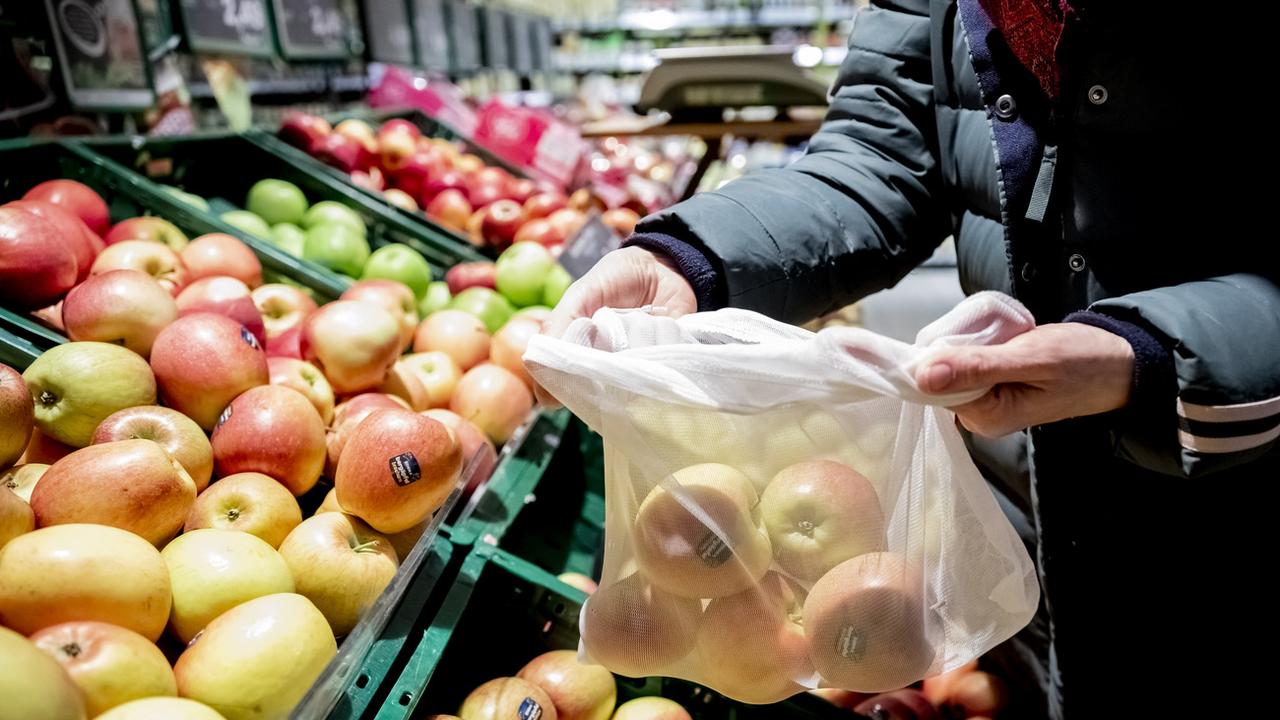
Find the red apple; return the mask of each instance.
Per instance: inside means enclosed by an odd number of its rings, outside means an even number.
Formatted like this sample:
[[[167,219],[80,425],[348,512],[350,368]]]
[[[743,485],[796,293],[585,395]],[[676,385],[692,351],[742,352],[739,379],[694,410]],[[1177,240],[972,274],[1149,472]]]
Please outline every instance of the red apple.
[[[457,190],[465,201],[467,188],[466,176],[455,170],[446,170],[430,178],[425,189],[427,194],[433,199],[440,194],[448,190]]]
[[[298,359],[302,359],[301,346],[301,322],[273,338],[269,337],[266,346],[266,353],[268,357],[286,357]]]
[[[33,317],[64,334],[66,333],[65,327],[62,320],[62,308],[63,302],[60,300],[52,305],[30,312]]]
[[[365,392],[350,397],[335,407],[333,426],[337,427],[349,423],[357,424],[375,410],[380,409],[410,409],[409,405],[404,401],[392,395],[376,392]]]
[[[380,159],[378,143],[371,127],[363,121],[358,119],[347,119],[340,122],[334,128],[334,133],[344,135],[355,141],[360,149],[357,166],[361,170],[367,170],[376,167]]]
[[[471,175],[485,168],[487,164],[479,157],[470,153],[466,153],[459,156],[454,162],[455,169],[465,175]]]
[[[0,207],[0,301],[22,309],[36,309],[52,304],[73,287],[77,279],[76,255],[69,244],[63,240],[54,224],[43,218],[13,207]]]
[[[75,447],[61,442],[42,433],[37,427],[31,431],[31,438],[19,462],[26,464],[51,464],[74,451]]]
[[[317,140],[329,134],[332,130],[330,123],[319,116],[298,112],[291,111],[284,116],[278,136],[287,143],[304,150],[309,150]]]
[[[137,240],[163,244],[175,252],[180,252],[188,243],[188,237],[172,223],[162,218],[151,216],[128,218],[112,227],[104,238],[107,245],[113,245],[124,241]]]
[[[202,492],[209,484],[213,467],[213,455],[209,440],[199,426],[189,418],[174,409],[157,406],[138,406],[118,411],[104,419],[95,430],[92,439],[94,445],[133,439],[150,440],[160,445],[171,457],[179,462],[194,482],[197,492]]]
[[[301,344],[303,358],[320,368],[337,394],[353,394],[379,386],[401,352],[401,324],[391,313],[379,304],[367,301],[339,300],[323,306],[309,316],[303,325]]]
[[[616,685],[613,675],[602,666],[579,663],[575,650],[554,650],[540,655],[531,660],[517,673],[517,677],[526,680],[542,689],[552,700],[559,720],[610,720],[616,704]]]
[[[268,342],[268,351],[270,355],[270,342],[292,328],[299,327],[305,318],[318,307],[316,302],[302,289],[287,284],[273,283],[255,288],[251,293],[251,297],[261,316]]]
[[[110,342],[120,344],[146,358],[159,332],[178,317],[178,308],[172,296],[152,277],[140,271],[124,269],[111,271],[91,277],[70,291],[62,304],[62,321],[68,336],[73,340]]]
[[[447,188],[434,196],[426,206],[426,215],[444,226],[459,232],[465,232],[467,222],[473,212],[473,208],[460,190],[452,188]]]
[[[470,217],[468,218],[465,230],[468,240],[474,245],[481,247],[486,246],[482,229],[487,208],[482,207],[474,210]]]
[[[110,225],[110,219],[107,204],[100,195],[86,185],[73,180],[63,179],[56,179],[40,183],[26,192],[23,197],[24,200],[39,200],[48,202],[65,209],[80,219],[94,233],[100,236],[107,231]]]
[[[415,214],[419,209],[419,204],[409,193],[397,188],[391,188],[383,191],[383,196],[389,204]]]
[[[374,192],[383,192],[386,188],[386,183],[385,176],[379,168],[374,167],[367,170],[356,170],[351,173],[351,179],[354,184]]]
[[[699,600],[672,595],[650,585],[639,572],[602,587],[588,598],[582,613],[582,643],[589,657],[615,673],[636,678],[659,675],[689,654],[694,647],[702,607]]]
[[[566,238],[560,233],[560,228],[547,219],[543,218],[536,218],[528,221],[521,226],[514,238],[515,243],[527,241],[535,242],[548,247],[563,243]]]
[[[572,237],[579,231],[586,220],[585,214],[577,210],[570,208],[566,208],[555,211],[547,219],[560,231],[561,235],[567,239]]]
[[[62,623],[42,629],[30,638],[32,643],[59,662],[82,692],[89,717],[102,717],[108,710],[138,699],[161,696],[176,697],[177,689],[173,671],[163,652],[147,638],[131,630],[112,624],[90,621]]]
[[[490,338],[484,323],[475,316],[460,310],[442,310],[433,313],[421,323],[414,336],[413,349],[414,353],[439,351],[451,356],[461,370],[467,370],[486,360],[490,352]]]
[[[483,364],[468,370],[459,381],[450,404],[450,409],[462,417],[476,423],[495,444],[503,444],[528,416],[533,406],[533,396],[529,389],[518,377],[506,370],[495,365]]]
[[[494,445],[475,424],[446,409],[434,408],[420,413],[441,423],[452,431],[457,439],[462,455],[463,468],[471,470],[468,480],[468,484],[463,490],[463,496],[467,497],[482,483],[489,478],[497,464],[497,455]]]
[[[522,358],[530,338],[541,332],[541,322],[531,318],[514,318],[509,321],[493,336],[490,349],[490,362],[507,370],[521,379],[531,390],[534,386],[534,382],[525,369]]]
[[[37,200],[24,200],[7,204],[6,207],[14,207],[36,215],[51,223],[76,257],[77,281],[83,281],[88,275],[95,259],[105,246],[103,240],[95,234],[75,215],[64,208],[45,201]]]
[[[499,167],[487,166],[468,174],[469,180],[472,184],[493,186],[500,189],[503,193],[502,197],[510,197],[508,190],[513,178],[507,171]]]
[[[310,146],[308,152],[319,161],[348,173],[359,170],[364,148],[359,142],[346,135],[335,133],[330,133],[315,140]]]
[[[14,464],[23,454],[29,443],[34,425],[34,401],[22,376],[17,370],[4,364],[0,364],[0,470],[6,469]]]
[[[261,264],[254,252],[242,241],[230,235],[219,233],[211,233],[196,238],[183,249],[180,255],[188,271],[189,280],[193,281],[203,278],[215,276],[228,276],[238,279],[250,288],[256,288],[262,284],[262,269]]]
[[[612,720],[693,720],[691,715],[679,704],[669,699],[655,696],[635,698],[619,706]]]
[[[233,400],[213,430],[211,441],[216,466],[220,476],[249,472],[260,472],[276,479],[296,496],[301,495],[314,486],[323,470],[325,458],[325,428],[320,416],[307,397],[293,389],[277,385],[265,385],[248,390]]]
[[[504,248],[510,245],[514,240],[515,235],[526,219],[523,209],[520,204],[506,199],[494,202],[486,208],[481,227],[481,233],[486,243],[495,247]]]
[[[335,398],[332,388],[319,369],[309,363],[295,358],[277,357],[268,357],[268,367],[271,384],[290,388],[304,395],[312,404],[327,427],[334,415]]]
[[[605,211],[601,217],[602,222],[624,238],[629,237],[634,231],[640,217],[636,212],[628,208],[623,207]]]
[[[335,480],[338,501],[342,508],[362,518],[378,531],[392,533],[404,531],[423,521],[444,503],[453,488],[461,466],[461,450],[451,431],[439,422],[410,411],[382,409],[373,412],[356,427],[344,449],[338,464]]]
[[[813,585],[804,604],[803,623],[810,647],[810,659],[825,681],[840,687],[861,692],[884,692],[905,686],[922,678],[933,662],[935,651],[925,633],[926,607],[924,603],[925,583],[919,571],[901,555],[888,552],[872,552],[855,557],[836,566]]]
[[[568,207],[579,211],[585,213],[594,208],[602,212],[608,209],[602,199],[592,193],[589,189],[584,187],[577,190],[570,195],[568,202]]]
[[[407,134],[410,139],[416,142],[418,138],[422,137],[420,129],[409,120],[402,118],[393,118],[387,120],[381,124],[377,131],[377,135],[380,140],[389,135],[401,133]]]
[[[523,207],[529,219],[546,218],[556,211],[567,207],[568,199],[562,193],[554,192],[541,192],[533,195],[526,200]]]
[[[919,691],[912,688],[905,688],[873,696],[863,701],[854,707],[854,712],[861,716],[887,720],[941,720],[937,709],[925,699]],[[973,718],[973,714],[963,716]]]
[[[184,532],[205,528],[214,528],[239,531],[255,535],[275,549],[302,520],[301,509],[291,492],[273,478],[262,473],[250,472],[236,474],[221,478],[198,496],[184,523]]]
[[[509,200],[505,187],[501,185],[489,184],[473,180],[468,182],[467,191],[467,198],[472,207],[484,207],[499,201],[516,202]]]
[[[91,275],[122,269],[138,270],[151,276],[175,297],[187,283],[187,269],[177,253],[168,247],[159,243],[137,240],[126,240],[105,248],[98,256],[91,269]]]
[[[464,700],[459,713],[465,720],[503,720],[515,718],[526,718],[542,720],[558,720],[558,715],[551,697],[538,686],[519,678],[508,677],[491,680],[474,689]]]
[[[254,302],[249,287],[236,278],[224,276],[213,276],[194,281],[181,291],[175,300],[180,317],[198,313],[214,313],[223,315],[237,322],[249,330],[261,345],[265,345],[266,337],[263,319]]]
[[[234,398],[250,388],[267,384],[269,379],[266,356],[255,336],[240,324],[224,316],[211,313],[198,313],[179,318],[161,332],[152,348],[150,362],[165,403],[196,421],[203,429],[212,430],[219,416]]]
[[[356,516],[342,512],[324,512],[305,520],[289,533],[278,549],[295,578],[297,592],[312,601],[324,616],[337,636],[347,635],[387,587],[395,575],[399,564],[397,554],[387,537],[375,531]]]
[[[116,527],[133,533],[160,547],[178,533],[196,496],[195,484],[185,469],[158,444],[149,440],[136,439],[92,445],[73,452],[52,465],[39,480],[32,492],[30,503],[40,527],[72,523],[88,523]]]
[[[428,190],[430,179],[445,172],[446,168],[441,155],[433,151],[416,150],[400,161],[391,174],[393,184],[420,203],[427,203],[432,198]]]
[[[412,290],[403,283],[388,279],[368,279],[355,282],[339,296],[341,300],[359,300],[372,302],[384,308],[396,318],[401,328],[401,348],[407,347],[411,343],[419,321],[416,298]]]
[[[451,295],[456,295],[470,287],[484,287],[492,289],[496,289],[496,264],[487,260],[456,264],[446,272],[445,278]]]
[[[514,200],[523,204],[538,191],[536,183],[532,180],[524,178],[513,178],[508,184],[509,197]]]
[[[700,656],[706,673],[701,679],[719,692],[740,701],[755,704],[775,703],[804,690],[802,685],[813,673],[801,620],[804,594],[800,586],[779,573],[767,573],[759,585],[736,594],[711,600],[704,610],[697,637]]]

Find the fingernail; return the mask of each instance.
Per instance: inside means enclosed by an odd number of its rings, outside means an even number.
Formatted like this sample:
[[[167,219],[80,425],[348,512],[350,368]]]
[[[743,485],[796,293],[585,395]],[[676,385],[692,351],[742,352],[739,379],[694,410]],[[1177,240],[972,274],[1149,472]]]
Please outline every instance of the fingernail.
[[[944,390],[950,385],[954,378],[954,370],[949,364],[942,362],[934,364],[927,369],[925,375],[925,385],[927,390],[931,392],[936,392]]]

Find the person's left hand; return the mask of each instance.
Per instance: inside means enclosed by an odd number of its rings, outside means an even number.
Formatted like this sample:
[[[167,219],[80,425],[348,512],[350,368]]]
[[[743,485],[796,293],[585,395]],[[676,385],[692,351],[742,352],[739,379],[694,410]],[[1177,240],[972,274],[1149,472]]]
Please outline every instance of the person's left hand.
[[[917,368],[914,376],[921,390],[934,395],[990,386],[991,390],[973,402],[951,408],[965,428],[985,437],[997,437],[1025,428],[1070,418],[1106,412],[1124,407],[1129,400],[1135,353],[1127,340],[1105,330],[1076,322],[1040,326],[999,345],[943,348]]]

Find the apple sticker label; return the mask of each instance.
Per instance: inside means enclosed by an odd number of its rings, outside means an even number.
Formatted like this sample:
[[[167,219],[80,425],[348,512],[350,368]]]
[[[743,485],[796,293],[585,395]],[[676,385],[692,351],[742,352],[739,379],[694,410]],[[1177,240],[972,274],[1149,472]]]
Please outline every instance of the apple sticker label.
[[[243,340],[249,345],[256,350],[260,350],[261,347],[256,337],[245,327],[241,325],[240,333]]]
[[[406,486],[420,479],[421,475],[420,465],[415,456],[412,452],[406,452],[390,458],[389,465],[394,482],[400,486]]]
[[[517,711],[517,720],[540,720],[543,716],[542,708],[536,700],[526,697],[521,703]]]
[[[229,403],[224,409],[217,419],[213,432],[217,432],[232,415],[232,407]]]
[[[860,661],[864,655],[865,649],[865,645],[862,641],[862,634],[857,629],[852,626],[844,626],[841,630],[837,640],[837,651],[844,658],[856,661]]]
[[[699,557],[707,566],[714,568],[722,565],[732,556],[733,551],[723,539],[713,531],[709,531],[698,544],[696,549]]]

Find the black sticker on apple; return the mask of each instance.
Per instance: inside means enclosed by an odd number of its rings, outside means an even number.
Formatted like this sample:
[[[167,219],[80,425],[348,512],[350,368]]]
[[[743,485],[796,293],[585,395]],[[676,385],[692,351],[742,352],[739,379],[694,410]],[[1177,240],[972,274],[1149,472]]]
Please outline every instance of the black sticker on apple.
[[[232,407],[229,403],[219,416],[214,427],[213,432],[217,432],[232,415]]]
[[[521,703],[517,711],[517,720],[540,720],[543,716],[543,712],[539,703],[532,698],[526,697]]]
[[[696,550],[700,559],[708,566],[714,568],[723,565],[733,554],[732,549],[715,532],[709,531],[698,544]]]
[[[420,479],[421,475],[420,466],[413,452],[405,452],[390,459],[389,464],[391,475],[398,486],[406,486]]]
[[[260,344],[255,336],[245,327],[241,325],[240,332],[243,341],[256,350],[260,350],[261,348]]]
[[[865,653],[865,643],[862,633],[852,626],[843,626],[837,639],[837,651],[841,657],[855,661],[860,661]]]

